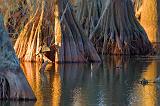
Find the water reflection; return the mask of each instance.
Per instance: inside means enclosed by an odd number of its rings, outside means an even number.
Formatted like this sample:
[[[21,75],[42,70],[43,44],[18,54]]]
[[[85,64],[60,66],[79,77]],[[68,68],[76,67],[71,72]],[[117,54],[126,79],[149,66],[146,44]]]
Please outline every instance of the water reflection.
[[[52,96],[53,94],[52,105],[53,106],[59,106],[60,102],[61,92],[61,81],[59,71],[59,65],[57,64],[55,64],[55,73],[54,74],[52,87],[53,89]]]
[[[35,102],[36,101],[0,101],[0,106],[34,106]]]
[[[158,105],[157,96],[158,98],[157,91],[158,93],[157,88],[157,84],[153,83],[150,84],[145,86],[140,85],[142,86],[136,86],[134,91],[135,95],[135,97],[138,96],[136,97],[142,100],[140,102],[137,98],[137,102],[136,100],[134,104],[136,104],[134,105],[139,104],[141,106],[154,106]],[[141,79],[143,78],[153,81],[157,78],[157,63],[156,61],[152,61],[152,62],[145,71],[145,72],[142,73],[141,78]]]
[[[79,106],[90,105],[88,106],[97,105],[130,105],[135,106],[148,105],[150,106],[160,104],[159,97],[160,90],[158,89],[156,84],[152,84],[144,86],[137,83],[138,80],[145,78],[151,80],[155,79],[159,74],[158,69],[159,63],[156,59],[152,59],[143,57],[139,58],[133,57],[121,57],[110,56],[106,57],[103,57],[104,62],[101,64],[60,64],[62,65],[54,64],[51,66],[47,70],[43,72],[39,72],[41,65],[40,63],[22,63],[23,68],[26,76],[37,97],[37,102],[34,104],[37,106],[60,106],[58,105],[65,106]]]
[[[54,71],[49,71],[41,72],[39,71],[41,67],[41,63],[34,63],[24,62],[26,63],[22,63],[21,65],[28,80],[37,98],[37,103],[36,101],[35,105],[40,106],[51,106],[52,104],[53,95],[54,89],[53,85],[54,81]]]
[[[63,66],[65,67],[62,72],[61,70],[63,80],[62,91],[63,89],[63,94],[61,97],[61,105],[66,105],[64,104],[71,105],[80,105],[80,106],[85,104],[90,105],[127,105],[130,103],[129,98],[130,98],[130,94],[133,92],[133,88],[135,84],[140,78],[141,74],[146,68],[150,62],[145,62],[137,60],[133,58],[123,57],[117,57],[111,56],[113,57],[104,57],[104,62],[98,69],[93,72],[90,70],[89,65],[83,65],[83,67],[78,65],[76,66],[71,66],[73,65],[67,66]]]
[[[87,82],[91,79],[92,79],[96,72],[96,71],[91,70],[89,66],[91,65],[87,64],[67,64],[63,65],[65,64],[61,65],[61,70],[60,70],[62,82],[62,89],[63,95],[62,93],[60,105],[61,105],[65,106],[64,105],[68,106],[72,105],[77,106],[81,106],[85,104],[88,104],[86,100],[87,100],[87,96],[83,95],[87,93],[87,92],[83,90],[83,87],[87,86],[86,89],[89,85],[90,87],[90,83]],[[94,64],[91,66],[94,67]],[[93,83],[95,82],[90,82]],[[97,66],[98,68],[98,65]]]
[[[143,104],[143,106],[149,105],[150,106],[156,106],[157,102],[156,104],[157,101],[156,98],[157,100],[156,96],[157,98],[156,93],[157,93],[156,90],[156,84],[153,84],[143,87],[143,92],[142,93],[144,101],[145,100]],[[157,76],[157,71],[156,73],[157,67],[155,62],[152,62],[152,64],[150,64],[146,71],[146,73],[145,71],[142,75],[142,77],[145,77],[146,79],[155,80]]]

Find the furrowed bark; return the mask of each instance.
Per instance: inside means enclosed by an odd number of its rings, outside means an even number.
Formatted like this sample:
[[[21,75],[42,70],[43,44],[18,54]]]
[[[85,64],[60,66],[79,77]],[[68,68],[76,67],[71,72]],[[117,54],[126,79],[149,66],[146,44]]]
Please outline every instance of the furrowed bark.
[[[51,39],[50,41],[52,42],[53,35],[54,25],[54,20],[53,22],[54,16],[54,6],[53,8],[54,1],[47,1],[43,0],[36,3],[38,4],[37,9],[34,15],[31,14],[30,18],[28,22],[25,26],[23,30],[20,34],[15,44],[14,48],[18,57],[19,58],[23,61],[42,61],[43,55],[40,53],[42,46],[46,45],[50,47],[52,45],[47,45],[47,40],[45,43],[45,39],[48,37],[52,38]],[[25,42],[22,42],[23,41]]]
[[[102,16],[101,16],[97,25],[94,31],[90,34],[90,38],[95,46],[97,51],[100,53],[107,54],[127,55],[144,55],[148,54],[153,51],[152,45],[148,39],[147,35],[142,27],[138,22],[136,19],[134,12],[133,3],[129,0],[110,0],[110,2],[106,3],[106,7],[103,12]]]
[[[57,8],[58,13],[58,17],[55,22],[58,21],[57,23],[60,25],[55,24],[55,29],[60,29],[54,32],[56,32],[55,35],[56,38],[55,39],[57,38],[58,39],[54,41],[58,44],[59,44],[59,47],[57,53],[56,52],[57,56],[55,62],[61,63],[68,62],[96,62],[101,61],[100,58],[97,53],[95,49],[92,44],[86,36],[81,28],[77,23],[75,18],[74,17],[73,12],[71,8],[71,6],[67,0],[58,0],[58,10]],[[62,57],[64,58],[61,58]]]
[[[10,99],[15,100],[36,100],[36,98],[31,88],[26,79],[20,66],[20,64],[17,57],[16,58],[15,52],[13,48],[9,39],[8,33],[7,33],[5,29],[2,15],[0,15],[0,61],[1,59],[0,66],[0,100],[6,100]]]
[[[52,43],[54,43],[55,49],[55,51],[53,50],[55,53],[51,54],[50,50],[49,52],[50,56],[54,56],[53,58],[51,57],[52,61],[61,63],[68,62],[93,62],[100,61],[100,58],[92,44],[83,32],[77,23],[74,17],[71,5],[70,4],[67,0],[62,0],[48,1],[42,0],[42,2],[39,6],[36,13],[35,14],[29,21],[26,25],[24,30],[21,33],[19,37],[16,42],[15,47],[14,47],[18,56],[21,60],[28,61],[38,61],[42,60],[43,56],[38,57],[39,48],[43,46],[44,46],[44,38],[48,36],[52,39],[50,45],[46,45],[52,50]],[[51,23],[47,24],[48,20]],[[52,12],[51,16],[48,15]],[[50,11],[47,10],[49,7]],[[54,8],[52,7],[53,5],[54,3]],[[26,42],[21,42],[21,41],[25,41]],[[55,36],[51,35],[54,34]],[[47,57],[49,57],[48,54]],[[50,32],[47,31],[49,30]],[[52,32],[54,33],[49,33]]]
[[[101,13],[103,9],[103,0],[77,0],[76,6],[75,11],[76,9],[76,17],[78,21],[78,22],[80,25],[84,30],[87,36],[90,36],[88,35],[92,32],[96,25],[101,15]]]

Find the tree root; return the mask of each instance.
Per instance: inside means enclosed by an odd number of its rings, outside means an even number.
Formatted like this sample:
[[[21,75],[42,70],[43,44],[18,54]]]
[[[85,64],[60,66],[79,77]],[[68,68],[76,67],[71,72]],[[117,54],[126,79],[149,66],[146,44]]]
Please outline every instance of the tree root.
[[[9,84],[7,80],[4,76],[0,75],[0,101],[1,99],[5,100],[10,98],[10,88]]]
[[[136,19],[132,2],[128,0],[112,0],[109,5],[105,10],[104,8],[104,12],[99,21],[94,31],[90,34],[90,38],[95,46],[96,50],[100,53],[105,54],[127,55],[144,55],[148,54],[153,51],[152,45],[151,44],[148,38],[146,33],[142,27],[138,22]]]

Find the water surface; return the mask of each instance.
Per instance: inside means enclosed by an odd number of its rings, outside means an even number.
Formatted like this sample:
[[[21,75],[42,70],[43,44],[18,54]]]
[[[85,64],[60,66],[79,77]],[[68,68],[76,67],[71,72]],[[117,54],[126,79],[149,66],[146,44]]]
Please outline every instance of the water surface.
[[[154,80],[158,76],[160,75],[159,66],[160,62],[159,57],[149,57],[151,58],[141,57],[136,58],[134,57],[117,57],[104,57],[103,60],[104,60],[102,64],[65,64],[61,65],[55,64],[48,66],[46,71],[42,72],[39,71],[41,64],[39,63],[21,63],[25,74],[37,98],[37,102],[33,103],[30,103],[30,105],[41,106],[156,106],[160,105],[160,89],[159,84],[151,84],[144,86],[136,83],[143,78],[150,80]],[[26,104],[29,102],[25,102],[24,105]]]

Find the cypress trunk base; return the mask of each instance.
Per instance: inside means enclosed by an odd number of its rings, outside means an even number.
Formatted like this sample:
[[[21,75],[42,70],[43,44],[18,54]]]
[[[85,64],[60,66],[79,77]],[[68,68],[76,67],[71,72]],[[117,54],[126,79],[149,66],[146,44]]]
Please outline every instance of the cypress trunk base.
[[[4,23],[2,15],[0,13],[0,61],[1,59],[0,66],[0,100],[36,100],[36,98],[31,88],[26,79],[20,66],[20,64],[17,57],[16,58],[15,52],[13,48],[9,39],[8,33],[6,31],[4,25]]]

